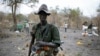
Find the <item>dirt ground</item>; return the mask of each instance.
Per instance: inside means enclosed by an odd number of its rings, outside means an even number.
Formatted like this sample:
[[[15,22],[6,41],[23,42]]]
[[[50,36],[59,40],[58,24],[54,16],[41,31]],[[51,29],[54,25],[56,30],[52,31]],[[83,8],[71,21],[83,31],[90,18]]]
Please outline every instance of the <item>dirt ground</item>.
[[[62,44],[63,50],[64,48],[63,54],[64,52],[65,56],[100,56],[100,37],[93,36],[91,37],[85,36],[87,37],[83,37],[81,33],[83,32],[81,30],[77,30],[75,31],[71,29],[68,29],[67,32],[64,32],[64,29],[59,29],[60,34],[62,42],[63,40],[64,42],[64,44]],[[1,38],[0,36],[0,56],[27,56],[28,52],[28,48],[30,47],[27,47],[27,44],[30,42],[31,38],[31,37],[26,35],[26,33],[23,33],[23,32],[19,34],[17,34],[14,32],[6,31],[9,32],[10,36],[5,37],[7,38],[3,37]]]

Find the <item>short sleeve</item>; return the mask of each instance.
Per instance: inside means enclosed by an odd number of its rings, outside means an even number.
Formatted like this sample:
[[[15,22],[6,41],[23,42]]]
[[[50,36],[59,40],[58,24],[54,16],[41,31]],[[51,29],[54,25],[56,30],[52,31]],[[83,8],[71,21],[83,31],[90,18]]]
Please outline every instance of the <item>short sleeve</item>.
[[[59,44],[60,44],[61,40],[60,41],[60,36],[59,31],[57,27],[53,26],[51,30],[53,32],[51,32],[52,34],[52,38],[54,43]]]

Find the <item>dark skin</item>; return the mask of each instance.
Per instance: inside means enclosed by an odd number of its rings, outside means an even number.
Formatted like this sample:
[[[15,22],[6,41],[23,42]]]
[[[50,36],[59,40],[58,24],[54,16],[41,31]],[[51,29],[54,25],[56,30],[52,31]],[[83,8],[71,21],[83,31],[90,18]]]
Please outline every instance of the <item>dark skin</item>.
[[[46,19],[48,15],[43,11],[42,10],[39,14],[40,22],[41,26],[45,25],[47,21]],[[34,32],[31,32],[32,39],[31,40],[29,50],[28,56],[30,56],[31,52],[32,45],[34,44],[35,36],[34,37]]]
[[[42,26],[46,24],[47,20],[46,21],[47,15],[45,12],[41,11],[39,15],[40,21],[40,23]]]

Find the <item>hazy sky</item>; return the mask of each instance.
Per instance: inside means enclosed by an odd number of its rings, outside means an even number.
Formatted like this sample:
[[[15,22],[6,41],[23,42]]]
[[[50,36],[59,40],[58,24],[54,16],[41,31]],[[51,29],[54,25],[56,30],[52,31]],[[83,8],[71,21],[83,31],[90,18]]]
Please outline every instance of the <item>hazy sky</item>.
[[[88,16],[92,16],[96,15],[96,10],[98,7],[100,3],[100,0],[39,0],[39,4],[38,2],[37,7],[31,8],[25,5],[22,5],[21,8],[20,8],[18,13],[28,14],[34,11],[35,9],[35,11],[39,9],[36,8],[39,8],[41,4],[48,4],[46,5],[50,8],[51,7],[56,8],[54,7],[59,6],[60,9],[63,9],[64,7],[69,8],[75,8],[79,7],[81,11],[82,11],[84,15]],[[5,10],[6,13],[8,10],[8,8],[6,8],[6,10],[5,8],[5,7],[4,6],[0,6],[0,10],[2,11],[4,11],[4,10],[5,9]]]

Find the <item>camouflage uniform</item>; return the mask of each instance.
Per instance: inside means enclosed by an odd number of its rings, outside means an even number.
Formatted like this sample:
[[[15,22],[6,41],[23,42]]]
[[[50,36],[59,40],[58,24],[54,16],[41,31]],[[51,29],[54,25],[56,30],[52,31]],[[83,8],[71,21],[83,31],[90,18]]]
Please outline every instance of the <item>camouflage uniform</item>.
[[[50,14],[48,10],[47,5],[43,4],[42,4],[39,9],[39,11],[34,14],[39,15],[40,19],[41,22],[38,24],[32,27],[32,34],[31,32],[32,37],[33,37],[31,41],[30,47],[31,49],[32,44],[38,43],[36,42],[38,41],[51,42],[55,44],[56,44],[57,47],[61,46],[60,45],[60,39],[59,32],[57,28],[58,27],[53,26],[55,25],[49,24],[48,24],[46,20],[47,16],[51,15]],[[51,55],[50,55],[51,51],[46,51],[50,53],[49,54],[49,55],[46,56],[53,56]],[[29,48],[29,54],[30,56],[30,52],[31,52]],[[37,41],[34,41],[34,37],[35,39]],[[42,25],[41,26],[41,24],[42,24]],[[50,48],[50,50],[51,50],[51,49]]]
[[[42,25],[38,24],[34,26],[33,26],[32,30],[34,31],[35,29],[35,37],[36,41],[42,41],[40,40],[47,42],[52,42],[56,44],[58,45],[56,46],[60,46],[60,39],[59,32],[57,28],[58,27],[53,26],[55,25],[49,24],[48,23],[44,26],[40,26]],[[48,55],[47,53],[47,56],[53,56],[51,55],[53,54],[50,55],[50,53],[51,53],[53,49],[51,51],[47,51]],[[53,52],[55,53],[55,56],[58,51]],[[57,51],[57,48],[56,49]]]
[[[59,45],[60,43],[60,39],[59,32],[57,28],[58,27],[53,26],[55,25],[49,24],[48,23],[44,26],[40,26],[42,25],[38,24],[34,26],[33,25],[32,31],[36,30],[35,31],[35,37],[36,41],[40,41],[41,40],[47,42],[51,42],[55,43]]]

